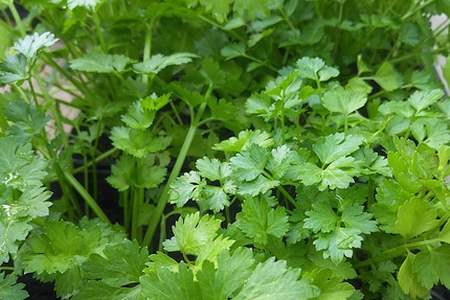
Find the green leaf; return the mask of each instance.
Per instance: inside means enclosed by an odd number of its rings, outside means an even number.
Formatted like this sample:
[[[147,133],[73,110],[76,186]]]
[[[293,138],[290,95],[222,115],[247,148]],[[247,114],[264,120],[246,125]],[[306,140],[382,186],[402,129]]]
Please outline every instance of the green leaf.
[[[324,250],[323,256],[326,258],[330,257],[333,262],[337,263],[342,261],[344,257],[351,257],[353,253],[352,248],[360,248],[363,239],[362,235],[371,233],[377,231],[376,221],[372,220],[372,215],[364,211],[364,207],[356,203],[352,203],[344,198],[343,203],[339,202],[337,212],[330,199],[324,199],[312,204],[312,210],[305,212],[307,217],[304,221],[304,227],[311,230],[316,233],[318,238],[313,242],[317,250]]]
[[[304,222],[304,227],[312,230],[317,233],[318,232],[326,232],[324,233],[330,232],[336,229],[336,225],[339,220],[338,217],[331,206],[327,201],[319,201],[312,204],[312,210],[306,212],[307,217]]]
[[[343,157],[336,160],[327,166],[322,172],[321,177],[321,183],[319,186],[319,190],[324,191],[326,188],[333,189],[339,188],[342,189],[348,188],[349,184],[354,182],[353,176],[357,175],[358,173],[354,162],[354,158],[350,157]]]
[[[249,130],[241,131],[238,135],[238,137],[232,137],[217,144],[213,148],[214,150],[226,152],[239,152],[247,149],[250,145],[255,144],[261,147],[266,148],[272,146],[274,142],[270,134],[264,131],[258,130],[253,131]]]
[[[194,280],[194,276],[191,270],[183,263],[180,263],[176,271],[178,272],[173,272],[166,268],[159,268],[156,273],[152,273],[141,278],[142,284],[142,291],[143,295],[146,299],[163,300],[171,300],[202,299],[198,282]]]
[[[200,201],[203,201],[199,203],[201,207],[206,206],[206,208],[213,210],[214,212],[218,212],[222,210],[230,204],[228,196],[222,187],[219,187],[207,185],[202,189],[202,193]]]
[[[189,200],[193,198],[198,198],[200,191],[197,191],[198,188],[201,189],[202,187],[199,188],[201,182],[201,178],[197,172],[191,171],[192,172],[186,173],[179,177],[174,181],[170,187],[169,195],[169,199],[171,203],[175,204],[179,207],[184,206],[187,202]]]
[[[341,222],[347,227],[356,229],[365,234],[369,234],[378,231],[376,220],[375,222],[372,218],[372,214],[364,212],[364,207],[359,205],[355,204],[344,208],[343,209],[341,217]]]
[[[190,63],[193,59],[198,57],[197,55],[190,53],[176,53],[166,56],[161,54],[157,54],[152,56],[148,60],[141,63],[134,64],[133,68],[135,72],[145,74],[156,74],[168,67],[174,65],[180,65]]]
[[[188,215],[184,218],[180,218],[173,227],[174,237],[164,242],[163,245],[165,250],[170,252],[179,251],[184,253],[199,256],[205,249],[203,248],[211,247],[211,244],[217,236],[217,232],[220,227],[220,220],[219,220],[207,215],[202,216],[202,218],[198,212],[193,214]]]
[[[424,250],[417,254],[415,258],[413,267],[413,271],[417,276],[418,280],[424,288],[430,289],[439,282],[448,287],[450,286],[450,274],[448,271],[448,267],[450,264],[450,245],[446,245],[441,247],[434,249],[429,248],[428,251]]]
[[[246,49],[245,44],[241,43],[238,43],[234,44],[230,44],[225,47],[222,49],[221,50],[221,55],[225,57],[226,60],[229,60],[237,57],[246,56]]]
[[[157,136],[153,135],[150,131],[145,130],[140,130],[132,129],[125,127],[114,127],[111,132],[111,140],[113,141],[113,145],[117,148],[136,157],[141,158],[145,156],[150,153],[159,152],[166,149],[171,143],[171,138],[168,136]]]
[[[403,83],[403,78],[401,74],[395,69],[393,65],[388,62],[384,62],[373,77],[373,80],[378,84],[386,91],[390,92],[395,90],[401,87]]]
[[[170,94],[164,94],[161,96],[157,96],[154,92],[153,94],[140,100],[142,108],[144,109],[144,113],[150,111],[157,111],[161,109],[167,104],[170,102]]]
[[[434,90],[420,91],[415,91],[407,100],[410,104],[416,111],[417,112],[419,112],[427,108],[438,101],[439,100],[444,96],[444,92],[440,89],[432,89]]]
[[[337,133],[325,137],[321,137],[313,146],[313,150],[319,158],[323,164],[328,164],[338,159],[348,155],[356,151],[362,143],[363,141],[362,137],[350,135],[346,136],[342,133]]]
[[[270,153],[265,149],[255,144],[254,145],[250,145],[248,149],[240,153],[230,159],[231,166],[233,171],[233,176],[238,178],[244,181],[251,181],[255,179],[263,172],[264,168],[268,161]]]
[[[279,185],[281,183],[278,181],[269,179],[262,175],[260,175],[255,179],[251,181],[246,181],[234,182],[237,186],[237,193],[243,196],[256,196],[262,194],[264,194],[273,188]],[[237,181],[237,177],[235,180]]]
[[[324,250],[323,255],[324,258],[330,258],[333,262],[337,263],[342,261],[346,257],[351,258],[353,254],[353,248],[360,248],[363,240],[362,236],[359,234],[361,233],[358,229],[348,228],[344,228],[340,227],[333,232],[319,235],[319,238],[314,241],[314,244],[317,250]]]
[[[34,155],[30,144],[25,144],[13,137],[4,137],[0,139],[0,241],[0,262],[4,262],[9,260],[9,253],[14,255],[17,253],[19,242],[24,240],[32,228],[31,221],[36,218],[48,216],[51,203],[47,201],[50,197],[51,193],[42,187],[42,181],[45,177],[47,173],[45,172],[46,162]]]
[[[132,242],[128,240],[127,240],[115,245],[108,245],[101,254],[93,254],[86,263],[82,267],[84,273],[83,277],[89,281],[99,281],[112,287],[121,288],[133,284],[138,283],[143,270],[148,262],[149,258],[148,250],[139,246],[136,241]]]
[[[16,276],[12,275],[5,275],[4,273],[0,273],[0,299],[11,300],[22,300],[26,299],[30,296],[29,295],[24,289],[25,285],[22,283],[16,283]]]
[[[274,299],[296,300],[301,299],[310,299],[317,295],[315,291],[308,282],[298,280],[300,271],[293,269],[288,269],[285,261],[277,261],[273,258],[269,258],[267,261],[258,264],[255,270],[246,282],[241,290],[234,300],[242,300],[251,299],[255,300]]]
[[[19,255],[21,264],[26,272],[33,272],[37,274],[50,274],[63,273],[82,264],[87,261],[90,256],[95,253],[101,253],[108,242],[110,242],[110,236],[114,235],[110,229],[108,230],[97,225],[84,228],[79,228],[72,223],[60,221],[47,221],[37,230],[33,231],[32,235],[28,238],[25,244],[21,249]]]
[[[82,289],[73,297],[70,299],[75,300],[132,300],[141,299],[141,286],[137,285],[131,288],[120,288],[112,287],[108,285],[101,282],[95,281],[91,281],[91,282],[84,284]]]
[[[124,72],[127,66],[131,62],[130,58],[123,55],[112,55],[104,53],[97,51],[92,51],[79,58],[75,59],[70,62],[70,67],[74,70],[85,72],[103,73],[107,73]]]
[[[14,45],[14,49],[18,52],[25,56],[29,60],[34,59],[40,51],[55,44],[58,41],[52,33],[48,32],[45,32],[41,34],[37,33],[33,33],[32,35],[28,35],[17,41]]]
[[[185,1],[189,7],[195,7],[196,5],[200,5],[204,8],[206,12],[210,13],[219,23],[223,23],[227,18],[227,16],[230,10],[230,4],[233,3],[233,0],[216,1],[200,0],[185,0]]]
[[[267,166],[267,170],[271,173],[274,178],[280,180],[291,170],[294,163],[295,157],[295,153],[287,145],[283,145],[276,148],[271,151],[271,157],[269,161]]]
[[[74,9],[78,7],[82,7],[86,8],[90,10],[94,10],[101,0],[68,0],[67,4],[69,9],[73,10]]]
[[[126,114],[122,115],[121,120],[129,127],[135,129],[145,129],[151,126],[155,117],[155,111],[151,110],[145,109],[144,108],[141,101],[135,101],[131,106]]]
[[[226,177],[230,176],[231,172],[230,166],[226,163],[222,163],[217,159],[210,159],[206,157],[203,158],[196,161],[196,167],[200,175],[212,181],[221,180]]]
[[[313,80],[326,81],[330,79],[339,75],[339,71],[335,68],[331,67],[325,65],[325,63],[322,59],[318,58],[303,57],[296,62],[296,66],[300,73],[301,77]]]
[[[367,175],[380,174],[386,177],[392,177],[392,172],[388,165],[388,162],[386,158],[378,154],[370,148],[364,148],[355,152],[354,156],[357,161],[356,163],[362,163],[361,168],[361,173]]]
[[[348,115],[351,113],[364,106],[367,101],[367,95],[363,92],[347,89],[340,87],[334,89],[326,92],[325,93],[322,99],[323,104],[329,111],[346,115]]]
[[[350,299],[351,295],[353,294],[355,290],[351,284],[347,282],[341,282],[337,279],[318,278],[318,280],[314,280],[314,284],[320,289],[320,295],[313,299],[322,300],[345,300]]]
[[[28,138],[32,138],[33,136],[41,134],[45,127],[49,123],[49,118],[45,114],[42,109],[24,101],[9,101],[5,108],[4,113],[8,121],[12,123],[8,129],[11,134],[17,136],[22,136]]]
[[[0,85],[8,84],[25,80],[29,77],[29,70],[26,57],[21,54],[11,56],[6,56],[5,60],[0,63]]]
[[[443,145],[447,145],[450,141],[450,131],[447,124],[438,119],[426,118],[422,118],[414,122],[411,126],[411,132],[415,139],[426,144],[432,148],[439,149]]]
[[[256,243],[265,245],[268,241],[270,235],[279,238],[283,237],[287,232],[289,228],[288,223],[288,217],[285,211],[281,206],[274,209],[270,207],[266,200],[250,198],[245,200],[242,206],[242,211],[236,216],[238,227],[250,238]]]
[[[420,198],[412,198],[407,200],[403,205],[399,207],[397,216],[397,220],[395,224],[396,231],[406,238],[411,238],[433,229],[439,225],[439,221],[437,218],[437,211],[432,207],[424,200]]]
[[[197,277],[202,294],[204,300],[226,299],[231,298],[233,294],[241,288],[252,273],[255,262],[251,250],[246,248],[239,248],[231,254],[227,251],[222,252],[217,259],[217,267],[215,268],[214,264],[208,262],[204,263],[202,269],[197,273]]]
[[[398,277],[398,282],[402,290],[407,294],[414,298],[418,297],[419,298],[426,298],[429,294],[429,290],[423,287],[418,280],[417,276],[414,272],[414,267],[416,259],[416,255],[413,254],[409,252],[406,258],[403,262],[398,272],[397,279]]]
[[[167,173],[165,166],[157,165],[155,163],[156,156],[152,155],[142,158],[136,158],[128,155],[124,155],[111,167],[112,174],[106,179],[110,184],[119,191],[123,191],[127,190],[131,187],[136,188],[156,188],[163,182]]]
[[[314,164],[310,163],[305,163],[297,167],[299,178],[303,184],[307,186],[315,184],[319,184],[319,190],[322,191],[328,188],[333,189],[339,188],[342,189],[348,188],[349,184],[354,182],[353,176],[359,175],[359,170],[355,168],[355,160],[351,157],[342,157],[331,163],[323,169],[320,168]]]
[[[320,183],[322,179],[322,169],[312,163],[307,162],[298,167],[298,174],[301,181],[305,186],[309,186],[315,184]]]

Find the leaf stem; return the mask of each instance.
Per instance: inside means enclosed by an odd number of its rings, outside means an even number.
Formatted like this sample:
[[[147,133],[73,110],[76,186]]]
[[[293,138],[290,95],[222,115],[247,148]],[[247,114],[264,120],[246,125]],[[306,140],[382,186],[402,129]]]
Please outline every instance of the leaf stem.
[[[280,185],[281,186],[278,186],[279,191],[280,191],[287,200],[295,207],[297,207],[297,204],[295,200],[294,199],[284,187]]]
[[[430,0],[426,1],[417,7],[416,7],[413,9],[408,11],[402,18],[401,17],[402,21],[404,21],[418,12],[423,8],[434,2],[436,0]]]
[[[143,238],[142,237],[139,231],[139,216],[143,202],[144,202],[144,190],[143,188],[139,188],[135,187],[133,191],[133,205],[131,233],[132,239],[135,239],[139,241]]]
[[[72,186],[80,195],[85,201],[87,205],[91,208],[98,218],[103,222],[111,224],[111,223],[107,216],[106,215],[97,203],[81,184],[78,181],[71,173],[65,170],[62,170],[63,174],[67,180]]]
[[[95,28],[97,36],[98,39],[102,50],[105,52],[107,50],[103,35],[102,31],[101,30],[101,22],[99,16],[97,12],[94,12],[93,15],[93,19],[95,24]]]
[[[148,228],[143,241],[143,245],[148,245],[151,241],[155,232],[160,219],[168,200],[169,192],[170,187],[173,182],[178,176],[180,172],[196,132],[197,128],[195,125],[191,125],[187,133],[183,144],[181,148],[174,166],[167,182],[162,192],[161,196],[155,209],[154,215],[150,221]]]
[[[297,204],[295,200],[289,193],[282,185],[277,186],[277,188],[290,203],[295,207],[297,207]],[[274,180],[270,173],[264,170],[262,174],[269,178],[270,180]]]
[[[198,128],[198,125],[205,110],[206,109],[207,101],[212,91],[212,86],[210,85],[206,93],[204,98],[204,102],[200,105],[199,109],[196,115],[192,115],[192,120],[184,141],[177,158],[173,168],[170,174],[167,182],[161,194],[161,195],[149,224],[143,241],[143,245],[148,245],[152,240],[157,227],[159,223],[165,207],[168,201],[169,197],[169,193],[170,187],[174,180],[178,177],[188,153],[196,132]]]
[[[143,57],[143,62],[145,62],[150,59],[152,44],[152,35],[154,20],[153,18],[150,24],[147,29],[147,32],[145,38],[144,50]],[[148,79],[149,79],[147,74],[143,74],[142,79],[142,80],[146,87],[148,83]]]
[[[357,264],[357,267],[362,267],[370,265],[374,263],[385,261],[391,258],[396,257],[400,255],[404,252],[410,249],[414,249],[414,248],[426,246],[440,241],[440,239],[436,238],[432,239],[431,239],[414,242],[408,243],[392,248],[388,249],[384,251],[378,256],[368,259]]]
[[[9,1],[11,2],[8,5],[9,10],[10,10],[12,15],[21,35],[24,36],[26,35],[26,31],[24,25],[20,16],[15,6],[13,1]]]
[[[290,19],[283,7],[280,6],[278,9],[282,17],[292,31],[297,31],[297,29]]]
[[[111,149],[99,155],[94,159],[80,167],[76,168],[73,172],[74,175],[83,171],[85,167],[89,167],[99,162],[104,160],[113,155],[117,152],[120,151],[116,148],[111,148]]]
[[[36,107],[39,105],[38,102],[38,101],[34,87],[30,76],[27,81],[31,91],[33,101]]]

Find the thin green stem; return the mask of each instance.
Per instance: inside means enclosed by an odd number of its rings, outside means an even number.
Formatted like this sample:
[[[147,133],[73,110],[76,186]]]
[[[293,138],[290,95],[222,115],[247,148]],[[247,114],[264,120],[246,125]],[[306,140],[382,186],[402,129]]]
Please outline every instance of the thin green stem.
[[[99,16],[97,12],[94,12],[93,14],[93,18],[95,26],[95,29],[98,41],[99,41],[101,48],[105,53],[107,50],[104,38],[102,31],[101,22]]]
[[[148,228],[143,241],[143,245],[149,245],[149,244],[153,238],[155,231],[168,200],[170,187],[173,182],[178,176],[180,172],[196,132],[197,128],[196,126],[190,126],[185,138],[184,142],[181,148],[174,166],[167,182],[163,190],[152,218],[150,221]]]
[[[166,217],[164,216],[161,217],[160,228],[160,232],[159,243],[158,250],[161,251],[162,249],[162,245],[163,243],[166,238]]]
[[[198,123],[200,122],[204,112],[206,108],[207,101],[212,91],[212,87],[211,85],[205,95],[205,101],[201,104],[196,116],[192,115],[192,120],[184,141],[177,158],[173,168],[170,174],[167,182],[162,192],[159,200],[149,224],[143,241],[143,245],[149,245],[153,238],[160,220],[165,208],[168,201],[170,187],[175,179],[178,177],[188,153],[196,132],[198,128]]]
[[[50,55],[44,54],[43,56],[43,60],[59,72],[68,80],[80,91],[87,97],[87,96],[91,96],[93,95],[87,88],[84,84],[85,83],[81,83],[76,79],[67,71],[56,62]]]
[[[186,263],[191,264],[192,264],[192,262],[183,251],[182,253],[183,259],[184,259]]]
[[[9,1],[11,2],[8,4],[9,11],[10,10],[16,24],[17,28],[18,28],[21,35],[24,36],[26,35],[26,30],[24,24],[21,19],[19,14],[15,6],[13,1]]]
[[[31,76],[27,81],[32,94],[32,98],[34,103],[37,108],[38,104],[39,106],[37,96],[34,88],[33,83],[31,79]]]
[[[296,31],[297,29],[290,19],[283,7],[279,7],[278,10],[280,13],[282,17],[292,31]]]
[[[277,188],[290,203],[295,207],[297,207],[297,204],[295,200],[283,186],[279,185]],[[274,180],[271,174],[264,170],[263,172],[263,176],[264,175],[270,179],[270,180]]]
[[[63,174],[67,180],[71,185],[80,195],[85,201],[86,203],[92,210],[99,219],[106,223],[111,223],[107,216],[106,215],[97,203],[81,184],[78,181],[70,172],[63,170]]]
[[[154,19],[152,19],[152,20],[149,26],[148,26],[145,38],[144,50],[143,57],[143,62],[145,62],[150,59],[152,44],[152,35]],[[148,75],[144,74],[142,77],[142,80],[145,85],[146,87],[148,83]]]
[[[132,239],[135,239],[139,241],[143,238],[142,237],[140,233],[139,218],[140,213],[142,206],[144,202],[144,189],[142,188],[134,188],[133,192],[132,193],[133,204],[133,208],[131,224],[131,235]]]
[[[174,102],[170,101],[169,104],[170,105],[172,110],[173,110],[175,117],[181,126],[182,124],[183,126],[183,122],[179,114],[177,109],[173,103]]]
[[[74,170],[73,173],[74,175],[83,171],[85,167],[89,167],[95,164],[108,158],[113,155],[119,151],[119,149],[115,148],[111,148],[111,149],[99,155],[94,159],[89,162],[84,164],[84,166],[79,167]]]
[[[383,251],[380,255],[361,262],[356,267],[363,267],[368,266],[372,264],[384,261],[403,254],[408,250],[416,248],[430,245],[435,243],[440,242],[440,239],[434,238],[436,239],[431,239],[414,242],[408,243]]]
[[[64,131],[64,127],[62,119],[62,115],[60,110],[59,103],[50,97],[48,90],[45,86],[45,85],[42,79],[38,76],[37,78],[37,82],[39,86],[40,90],[42,90],[44,99],[49,103],[52,103],[51,108],[56,127],[59,131],[60,134],[62,134],[64,145],[67,146],[68,144],[68,136]],[[36,102],[37,104],[37,99]]]
[[[30,103],[31,102],[29,98],[26,94],[22,88],[15,83],[11,85],[13,89],[15,89],[18,93],[19,91],[20,96],[22,97],[24,101],[26,101]]]
[[[429,0],[427,1],[426,1],[417,7],[408,11],[402,18],[402,21],[404,21],[406,20],[421,10],[425,7],[432,3],[436,1],[437,0]]]
[[[244,54],[243,57],[246,57],[248,59],[258,63],[259,64],[266,67],[271,70],[277,73],[278,73],[278,70],[273,66],[267,62],[261,60],[253,56],[246,54]]]
[[[2,9],[1,11],[3,19],[10,25],[12,26],[13,24],[12,20],[10,19],[9,14],[5,11],[7,10]]]
[[[53,82],[53,86],[64,92],[65,92],[77,98],[82,98],[82,96],[71,90],[70,89],[65,87],[60,84],[55,82],[54,84]],[[69,102],[67,105],[71,105]]]
[[[132,229],[131,228],[131,198],[130,200],[131,192],[130,190],[127,190],[123,192],[124,196],[123,198],[124,204],[124,218],[125,228],[128,230]]]

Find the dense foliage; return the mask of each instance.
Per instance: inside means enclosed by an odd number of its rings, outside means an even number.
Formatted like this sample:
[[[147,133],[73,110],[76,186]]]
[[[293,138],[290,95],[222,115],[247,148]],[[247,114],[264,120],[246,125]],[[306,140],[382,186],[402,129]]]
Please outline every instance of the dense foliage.
[[[450,287],[450,130],[450,102],[432,66],[437,54],[449,55],[447,23],[432,30],[429,19],[433,14],[450,13],[449,0],[218,0],[183,0],[165,1],[131,0],[0,0],[0,83],[4,88],[0,101],[0,300],[27,299],[26,287],[16,279],[29,272],[39,281],[52,283],[59,298],[79,300],[124,299],[196,300],[399,299],[427,299],[437,283]],[[444,76],[450,77],[450,64],[444,67]]]

